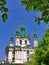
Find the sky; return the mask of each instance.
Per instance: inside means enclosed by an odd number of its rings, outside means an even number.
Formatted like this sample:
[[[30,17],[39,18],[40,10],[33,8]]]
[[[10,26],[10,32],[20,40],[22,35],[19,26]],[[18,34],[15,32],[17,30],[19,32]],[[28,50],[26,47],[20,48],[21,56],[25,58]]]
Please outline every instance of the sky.
[[[7,0],[7,3],[6,8],[7,6],[9,10],[8,15],[8,19],[6,23],[3,23],[2,19],[1,21],[1,16],[0,17],[0,61],[4,60],[5,56],[5,51],[6,45],[7,47],[10,43],[9,39],[10,41],[10,35],[13,34],[14,36],[14,41],[15,41],[16,27],[18,24],[19,28],[20,28],[22,24],[22,19],[24,19],[24,24],[26,28],[26,31],[30,36],[31,41],[30,39],[30,45],[34,46],[33,45],[34,39],[33,41],[34,28],[36,28],[37,35],[38,37],[38,41],[40,41],[42,37],[43,37],[45,32],[48,27],[48,25],[46,25],[42,20],[40,25],[39,26],[36,22],[35,24],[34,18],[35,16],[39,17],[37,16],[41,16],[41,12],[36,12],[32,10],[33,11],[28,12],[26,11],[24,6],[21,5],[21,0]],[[1,13],[0,14],[1,15]]]

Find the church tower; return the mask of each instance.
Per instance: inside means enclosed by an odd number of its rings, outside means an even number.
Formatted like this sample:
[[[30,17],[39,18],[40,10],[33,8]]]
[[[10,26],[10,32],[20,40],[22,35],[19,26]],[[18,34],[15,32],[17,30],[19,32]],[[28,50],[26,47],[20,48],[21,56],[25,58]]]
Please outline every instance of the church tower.
[[[27,45],[30,45],[30,40],[29,42],[30,36],[29,37],[28,33],[26,33],[26,29],[24,25],[24,23],[23,21],[20,29],[20,39],[21,37],[20,41],[21,47],[23,47]]]
[[[18,64],[22,64],[27,61],[28,57],[27,59],[27,52],[26,47],[29,46],[30,46],[30,36],[29,36],[27,32],[26,34],[26,29],[24,25],[24,22],[22,22],[22,24],[20,28],[20,29],[19,31],[17,27],[16,34],[16,38],[15,42],[16,40],[15,45],[15,63]],[[28,50],[28,52],[29,52],[29,51]]]
[[[26,29],[24,25],[24,22],[22,22],[22,24],[19,30],[18,26],[16,29],[15,44],[14,45],[13,35],[10,36],[10,44],[11,45],[7,46],[6,51],[6,61],[9,63],[15,63],[17,65],[24,65],[25,62],[30,60],[30,54],[33,53],[34,53],[34,49],[37,45],[38,47],[38,42],[37,37],[36,30],[34,30],[34,47],[33,49],[30,45],[30,36],[26,31]]]
[[[36,29],[34,29],[34,49],[37,45],[38,47],[38,41],[36,31]]]
[[[16,46],[20,46],[20,41],[19,30],[18,26],[17,25],[16,31],[16,35],[15,44]]]
[[[13,35],[11,35],[10,40],[10,45],[8,47],[8,63],[12,63],[13,59],[13,55],[14,45]]]
[[[11,47],[15,45],[14,44],[13,35],[11,33],[10,40],[10,45]]]

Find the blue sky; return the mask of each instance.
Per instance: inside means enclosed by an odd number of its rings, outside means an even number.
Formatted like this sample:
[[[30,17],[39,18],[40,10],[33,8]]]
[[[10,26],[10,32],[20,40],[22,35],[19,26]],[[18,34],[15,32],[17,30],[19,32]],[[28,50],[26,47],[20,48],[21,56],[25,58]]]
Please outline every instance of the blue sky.
[[[41,16],[41,13],[40,12],[36,12],[32,11],[28,12],[26,11],[24,6],[22,6],[20,1],[22,0],[7,0],[7,6],[9,10],[8,15],[9,16],[7,22],[5,23],[2,22],[1,17],[0,15],[0,61],[3,60],[4,60],[5,55],[5,51],[6,45],[7,47],[10,43],[9,39],[10,41],[10,34],[12,33],[14,36],[15,39],[16,28],[17,24],[20,28],[21,27],[22,21],[23,18],[24,20],[24,24],[26,28],[26,32],[30,35],[31,40],[29,41],[31,41],[31,45],[33,45],[33,33],[35,26],[36,28],[36,29],[38,37],[38,41],[40,41],[40,40],[44,34],[46,29],[48,26],[49,25],[45,25],[41,20],[41,23],[39,27],[37,24],[36,22],[35,24],[34,17],[37,16]],[[0,14],[1,16],[1,12]]]

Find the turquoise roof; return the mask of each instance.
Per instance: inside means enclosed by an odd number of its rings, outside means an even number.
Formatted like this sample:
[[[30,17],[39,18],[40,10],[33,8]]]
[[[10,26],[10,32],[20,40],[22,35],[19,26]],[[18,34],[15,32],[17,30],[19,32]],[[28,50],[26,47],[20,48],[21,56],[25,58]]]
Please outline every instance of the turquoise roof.
[[[30,39],[30,37],[25,31],[21,31],[20,34],[20,38],[26,38]]]
[[[20,35],[24,35],[27,34],[25,31],[20,31]]]

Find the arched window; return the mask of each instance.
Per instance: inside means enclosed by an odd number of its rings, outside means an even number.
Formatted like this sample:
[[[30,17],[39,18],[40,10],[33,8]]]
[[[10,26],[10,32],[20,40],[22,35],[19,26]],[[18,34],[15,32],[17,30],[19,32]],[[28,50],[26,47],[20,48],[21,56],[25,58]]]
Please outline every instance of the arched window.
[[[22,44],[22,40],[20,40],[20,44]]]
[[[25,40],[25,44],[27,44],[27,40]]]

